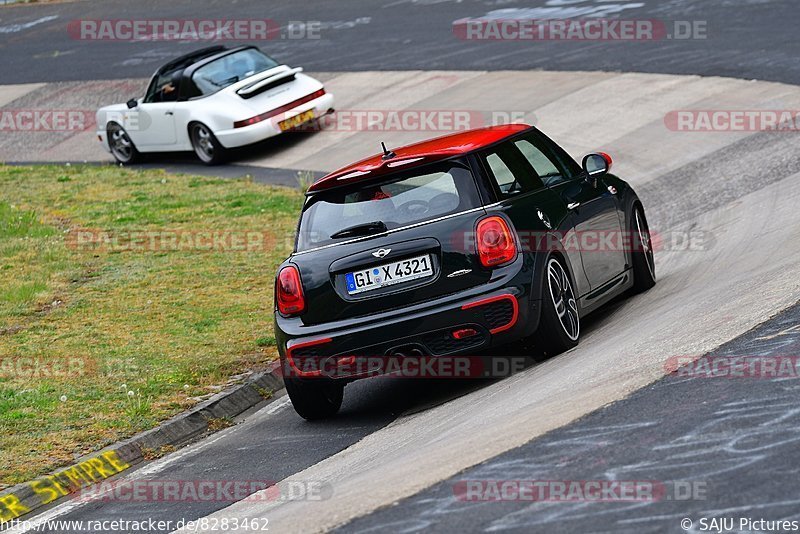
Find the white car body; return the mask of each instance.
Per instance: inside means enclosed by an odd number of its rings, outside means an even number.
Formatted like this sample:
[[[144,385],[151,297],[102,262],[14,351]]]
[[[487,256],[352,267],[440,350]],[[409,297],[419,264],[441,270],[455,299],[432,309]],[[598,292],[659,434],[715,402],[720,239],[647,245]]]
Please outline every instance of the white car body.
[[[109,125],[116,123],[123,127],[139,152],[192,151],[193,147],[189,132],[189,125],[199,122],[210,128],[219,143],[226,149],[248,145],[283,133],[278,123],[312,110],[315,119],[333,111],[334,95],[325,92],[321,82],[302,73],[302,68],[291,68],[285,65],[278,66],[250,76],[221,89],[210,95],[169,102],[144,102],[144,98],[137,99],[135,107],[129,108],[127,104],[118,104],[104,107],[97,111],[97,137],[105,150],[111,152],[108,136]],[[235,127],[234,123],[260,117],[265,117],[250,125]],[[268,113],[280,110],[276,116],[265,118]],[[264,86],[275,86],[264,91]]]

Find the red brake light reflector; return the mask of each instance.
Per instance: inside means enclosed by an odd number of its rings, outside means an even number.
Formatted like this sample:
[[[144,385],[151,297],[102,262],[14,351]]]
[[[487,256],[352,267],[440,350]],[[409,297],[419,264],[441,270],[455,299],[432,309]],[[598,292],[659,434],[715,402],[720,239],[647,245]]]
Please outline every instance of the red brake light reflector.
[[[349,356],[340,356],[336,359],[336,363],[338,367],[345,366],[349,366],[354,364],[356,360],[356,355],[351,355]]]
[[[481,264],[485,267],[495,267],[512,261],[516,258],[517,252],[516,244],[512,233],[507,222],[502,217],[496,216],[491,216],[481,220],[478,224],[476,233],[477,247]]]
[[[284,315],[296,315],[305,310],[305,302],[303,290],[299,272],[295,266],[289,265],[280,270],[276,284],[276,299],[279,312]]]
[[[463,328],[465,329],[460,329],[452,331],[452,337],[457,340],[459,340],[467,338],[472,337],[478,334],[478,331],[472,328]]]
[[[262,121],[263,119],[261,115],[253,117],[244,120],[234,122],[234,128],[238,128],[252,125]]]

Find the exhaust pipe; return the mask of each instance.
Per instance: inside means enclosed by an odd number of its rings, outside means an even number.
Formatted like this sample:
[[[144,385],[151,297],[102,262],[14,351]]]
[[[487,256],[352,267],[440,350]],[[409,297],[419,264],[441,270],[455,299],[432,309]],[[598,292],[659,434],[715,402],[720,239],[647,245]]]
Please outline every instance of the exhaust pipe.
[[[407,346],[399,349],[393,350],[388,353],[391,357],[403,358],[412,357],[424,357],[425,353],[421,347],[413,346]]]

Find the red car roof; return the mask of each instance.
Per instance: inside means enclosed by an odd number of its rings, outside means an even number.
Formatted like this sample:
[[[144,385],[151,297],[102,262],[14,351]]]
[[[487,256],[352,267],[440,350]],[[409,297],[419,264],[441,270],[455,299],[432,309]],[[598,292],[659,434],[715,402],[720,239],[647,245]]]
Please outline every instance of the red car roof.
[[[397,148],[391,149],[396,155],[387,161],[382,159],[383,154],[379,153],[355,163],[332,172],[318,180],[309,187],[308,192],[313,192],[363,180],[368,180],[393,172],[468,153],[493,144],[519,132],[529,129],[531,126],[524,124],[508,124],[464,131]]]

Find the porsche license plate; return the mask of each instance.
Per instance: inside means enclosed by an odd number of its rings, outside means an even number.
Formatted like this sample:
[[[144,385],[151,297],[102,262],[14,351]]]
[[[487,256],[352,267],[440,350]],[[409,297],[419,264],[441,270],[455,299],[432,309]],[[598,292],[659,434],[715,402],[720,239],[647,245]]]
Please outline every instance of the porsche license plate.
[[[285,120],[279,122],[278,124],[281,131],[286,131],[301,125],[313,119],[314,117],[314,110],[313,109],[301,113]]]
[[[347,290],[350,295],[361,293],[404,282],[432,276],[433,272],[430,255],[425,255],[389,263],[363,270],[347,273],[345,277]]]

